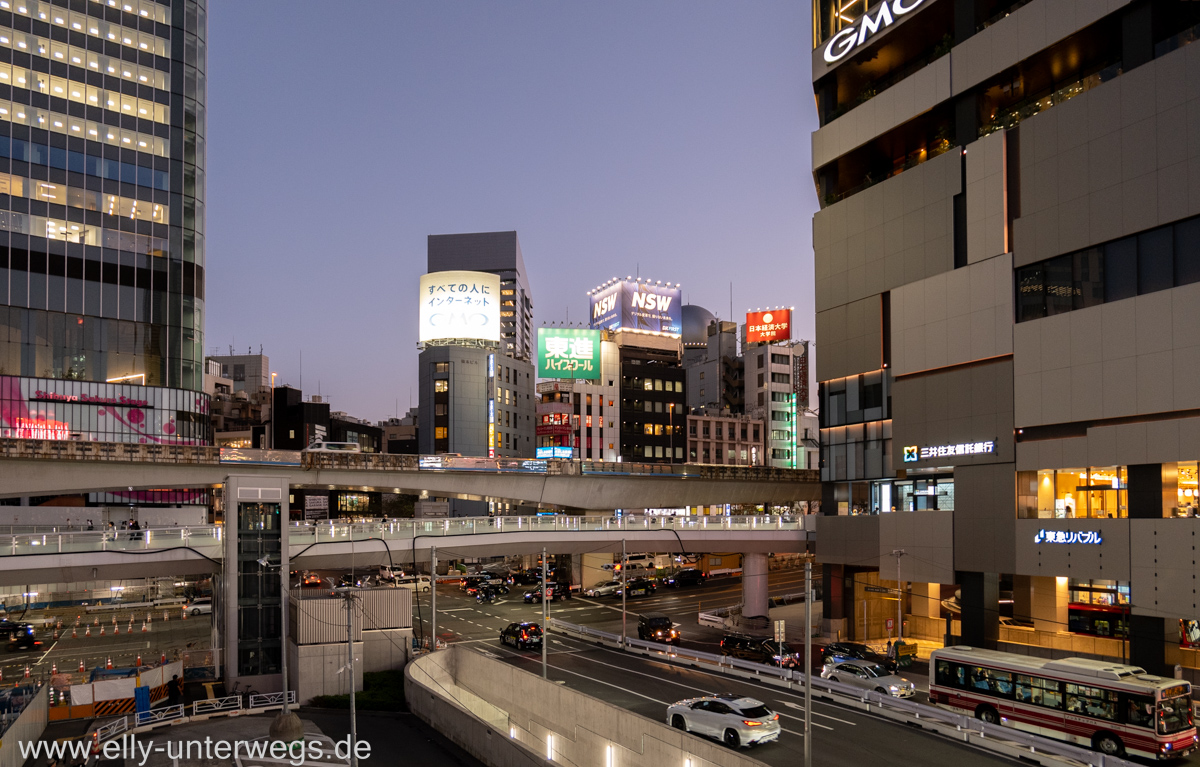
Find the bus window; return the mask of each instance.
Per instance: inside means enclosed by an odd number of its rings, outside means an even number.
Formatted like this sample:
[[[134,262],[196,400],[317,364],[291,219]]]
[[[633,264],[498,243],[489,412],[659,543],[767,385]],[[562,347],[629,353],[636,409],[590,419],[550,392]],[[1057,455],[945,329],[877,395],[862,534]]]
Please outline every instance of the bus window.
[[[1117,694],[1113,691],[1071,683],[1066,683],[1066,708],[1068,712],[1111,720],[1116,720],[1116,704]]]
[[[962,687],[961,676],[962,668],[956,664],[952,664],[948,661],[938,660],[935,669],[935,683],[940,685]]]
[[[1017,674],[1015,684],[1015,697],[1019,701],[1056,709],[1061,708],[1062,700],[1057,681]]]
[[[1154,725],[1154,698],[1146,696],[1126,695],[1126,721],[1128,725],[1152,729]]]
[[[1193,724],[1192,710],[1190,696],[1186,695],[1160,701],[1158,705],[1158,733],[1164,735],[1176,733],[1191,728]]]

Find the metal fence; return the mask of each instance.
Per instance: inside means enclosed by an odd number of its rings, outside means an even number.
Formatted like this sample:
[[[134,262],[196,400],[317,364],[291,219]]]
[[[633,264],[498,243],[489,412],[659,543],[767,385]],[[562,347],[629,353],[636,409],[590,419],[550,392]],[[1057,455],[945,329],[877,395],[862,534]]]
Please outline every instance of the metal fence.
[[[813,675],[811,681],[814,695],[907,724],[929,728],[983,748],[1028,761],[1038,761],[1046,755],[1096,767],[1136,767],[1136,763],[997,724],[989,724],[973,717],[928,704],[919,703],[829,680]],[[781,668],[714,654],[634,639],[626,637],[625,650],[697,666],[707,666],[713,671],[752,677],[780,686],[803,689],[806,677],[803,670]],[[551,618],[548,629],[578,638],[620,648],[621,636]]]

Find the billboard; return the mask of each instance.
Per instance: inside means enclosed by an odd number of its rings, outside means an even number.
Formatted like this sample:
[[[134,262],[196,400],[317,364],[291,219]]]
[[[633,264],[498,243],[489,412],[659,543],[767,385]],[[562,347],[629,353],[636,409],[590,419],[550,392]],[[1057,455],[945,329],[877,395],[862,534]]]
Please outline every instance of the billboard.
[[[537,374],[538,378],[583,379],[594,380],[600,377],[601,344],[600,331],[591,329],[547,328],[538,328],[538,367]]]
[[[573,459],[574,455],[574,448],[566,446],[551,446],[547,447],[536,447],[536,458],[541,459]]]
[[[798,406],[803,409],[809,409],[809,374],[808,341],[803,341],[802,345],[803,351],[797,354],[797,347],[793,347],[793,355],[792,359],[793,367],[792,376],[793,392],[796,396]]]
[[[678,286],[655,284],[648,282],[616,281],[590,293],[590,326],[595,329],[619,330],[624,329],[648,331],[677,336],[682,335],[682,293]]]
[[[500,343],[500,277],[494,274],[470,271],[442,271],[422,275],[420,279],[419,342],[424,343],[462,339],[480,340]]]
[[[790,340],[791,336],[790,323],[790,309],[776,309],[775,310],[748,312],[746,316],[747,334],[746,339],[747,343],[776,343]]]

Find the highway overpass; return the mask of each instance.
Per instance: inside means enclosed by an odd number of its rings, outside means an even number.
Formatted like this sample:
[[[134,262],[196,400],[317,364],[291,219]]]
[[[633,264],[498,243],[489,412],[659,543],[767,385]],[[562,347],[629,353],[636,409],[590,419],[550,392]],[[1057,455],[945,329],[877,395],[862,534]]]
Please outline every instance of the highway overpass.
[[[33,440],[0,440],[0,498],[81,494],[91,492],[212,487],[222,486],[230,474],[257,477],[283,477],[290,487],[389,492],[535,504],[545,509],[580,510],[671,508],[731,503],[784,505],[821,498],[817,471],[738,466],[647,464],[372,454],[330,454],[277,451],[230,451],[209,447]]]
[[[561,516],[497,517],[424,520],[390,520],[344,524],[335,522],[291,527],[288,535],[290,564],[293,569],[344,568],[373,568],[383,564],[428,561],[435,547],[440,559],[531,553],[545,547],[555,553],[621,552],[623,541],[627,552],[690,553],[724,551],[751,553],[803,552],[815,535],[814,516],[659,517]],[[225,548],[222,526],[149,529],[136,532],[60,532],[50,529],[0,534],[0,586],[211,573],[221,569]]]

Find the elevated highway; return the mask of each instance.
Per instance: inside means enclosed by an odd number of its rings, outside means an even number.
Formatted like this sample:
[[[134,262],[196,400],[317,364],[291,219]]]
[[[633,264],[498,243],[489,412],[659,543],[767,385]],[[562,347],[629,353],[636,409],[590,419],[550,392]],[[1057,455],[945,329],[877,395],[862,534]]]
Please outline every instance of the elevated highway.
[[[817,471],[738,466],[646,464],[371,454],[342,454],[231,450],[206,447],[30,440],[0,440],[0,498],[148,489],[220,487],[229,475],[285,477],[290,487],[389,492],[527,503],[561,510],[596,510],[665,508],[732,503],[784,505],[820,499],[819,475]]]
[[[441,559],[526,553],[545,547],[556,553],[621,552],[623,541],[627,552],[670,552],[685,553],[723,551],[770,553],[803,552],[815,532],[815,517],[761,516],[717,517],[550,516],[523,517],[458,518],[437,520],[385,520],[345,524],[333,523],[293,526],[287,534],[292,569],[343,568],[373,568],[379,565],[428,561],[434,547]],[[221,570],[225,549],[222,526],[150,529],[134,532],[61,532],[51,529],[32,529],[0,535],[0,586],[209,573]]]

